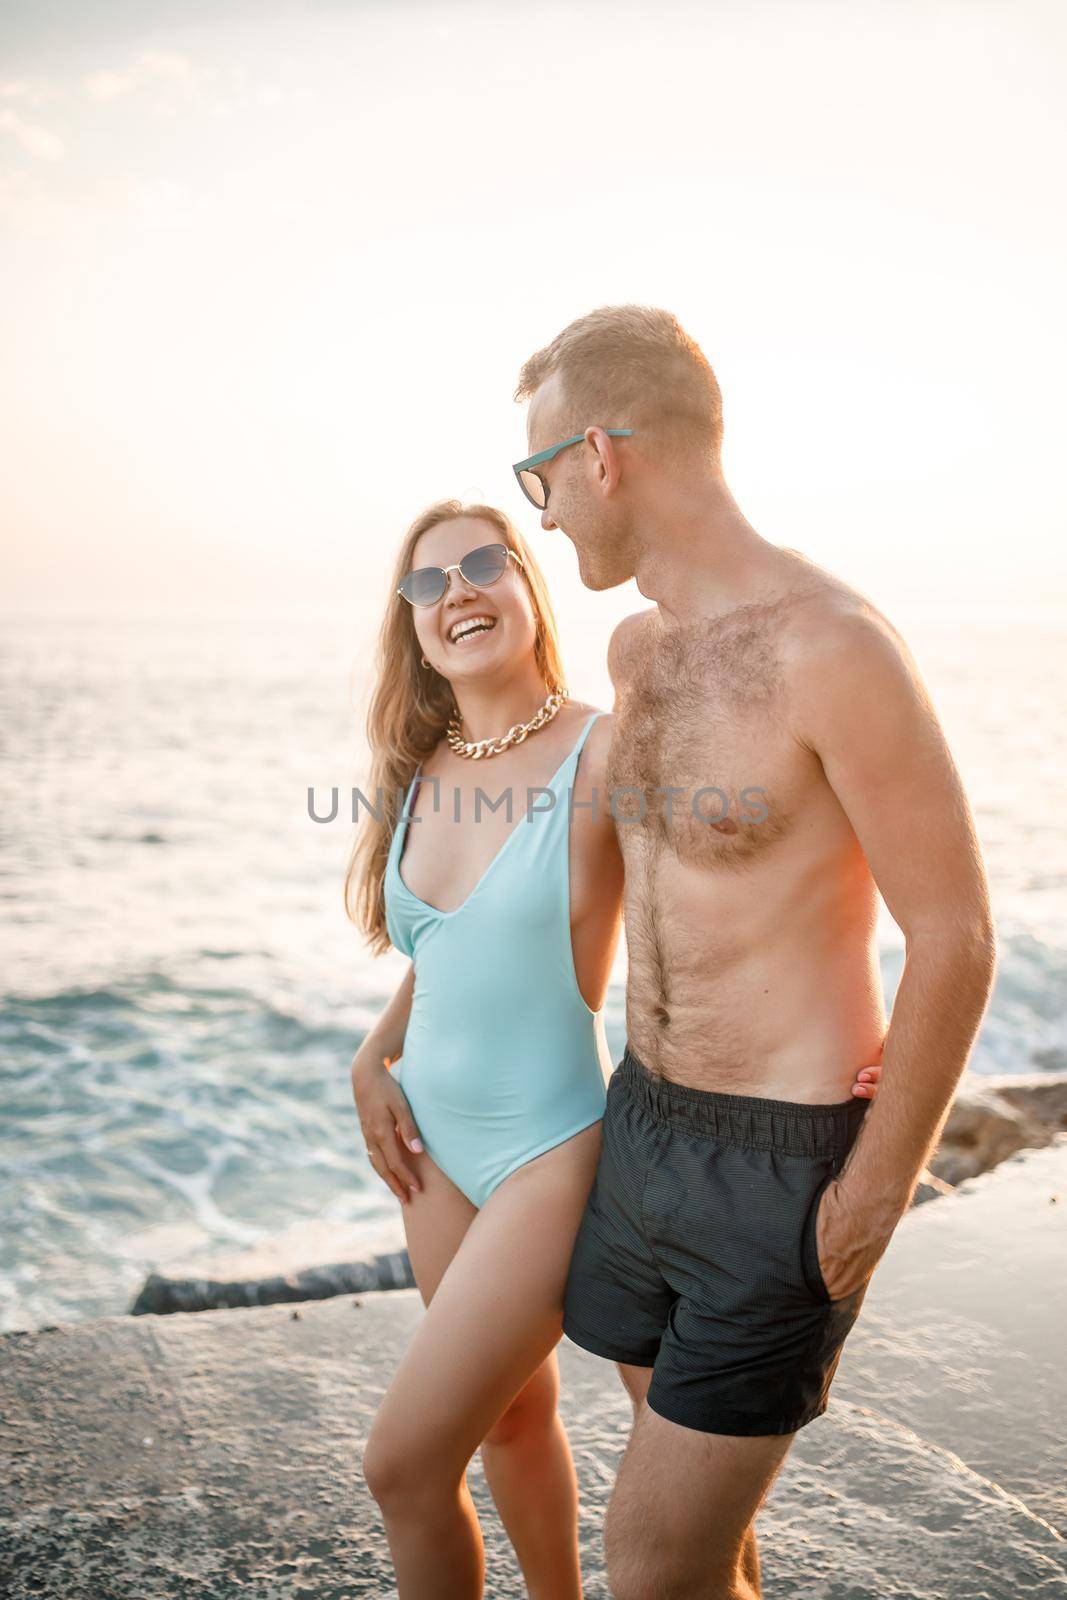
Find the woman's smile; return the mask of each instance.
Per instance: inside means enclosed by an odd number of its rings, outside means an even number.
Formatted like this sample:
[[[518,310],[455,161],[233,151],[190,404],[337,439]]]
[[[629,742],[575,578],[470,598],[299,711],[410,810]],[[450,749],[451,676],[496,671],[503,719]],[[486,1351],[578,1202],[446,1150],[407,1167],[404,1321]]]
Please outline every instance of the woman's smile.
[[[476,641],[486,638],[496,627],[497,619],[486,613],[476,613],[450,625],[447,637],[449,643],[457,647],[468,648]]]

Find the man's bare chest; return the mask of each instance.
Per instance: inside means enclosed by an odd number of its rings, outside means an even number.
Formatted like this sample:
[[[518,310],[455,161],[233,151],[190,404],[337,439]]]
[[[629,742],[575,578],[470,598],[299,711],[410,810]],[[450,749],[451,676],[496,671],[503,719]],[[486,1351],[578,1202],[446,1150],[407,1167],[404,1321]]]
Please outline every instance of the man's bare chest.
[[[648,849],[669,848],[683,864],[695,866],[744,866],[758,859],[789,835],[815,779],[816,763],[791,732],[788,713],[788,672],[776,644],[770,618],[754,622],[694,626],[642,641],[630,654],[617,696],[608,773],[609,792],[622,846]]]

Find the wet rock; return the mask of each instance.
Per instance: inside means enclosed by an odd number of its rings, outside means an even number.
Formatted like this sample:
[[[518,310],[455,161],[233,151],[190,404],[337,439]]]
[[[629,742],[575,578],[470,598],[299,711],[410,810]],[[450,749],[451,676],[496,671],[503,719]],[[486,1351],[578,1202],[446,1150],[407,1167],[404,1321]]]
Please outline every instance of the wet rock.
[[[1067,1073],[982,1076],[967,1072],[959,1084],[938,1148],[928,1164],[933,1175],[953,1185],[989,1170],[1019,1150],[1044,1147],[1067,1126]]]
[[[304,1269],[281,1276],[224,1281],[204,1278],[180,1279],[150,1274],[131,1308],[131,1315],[163,1314],[325,1299],[338,1295],[415,1287],[415,1281],[407,1250],[373,1257],[369,1262],[334,1263]]]
[[[239,1251],[217,1251],[197,1257],[173,1258],[160,1270],[149,1275],[130,1309],[132,1314],[186,1312],[317,1299],[372,1290],[415,1287],[415,1281],[404,1244],[403,1223],[399,1217],[367,1223],[334,1223],[319,1219],[301,1219],[280,1232]]]
[[[1002,1076],[993,1080],[1001,1097],[1033,1116],[1054,1132],[1067,1130],[1067,1070],[1058,1073],[1044,1072],[1014,1076]]]
[[[911,1205],[915,1206],[954,1192],[954,1186],[943,1179],[938,1178],[927,1167],[921,1174],[912,1197]]]

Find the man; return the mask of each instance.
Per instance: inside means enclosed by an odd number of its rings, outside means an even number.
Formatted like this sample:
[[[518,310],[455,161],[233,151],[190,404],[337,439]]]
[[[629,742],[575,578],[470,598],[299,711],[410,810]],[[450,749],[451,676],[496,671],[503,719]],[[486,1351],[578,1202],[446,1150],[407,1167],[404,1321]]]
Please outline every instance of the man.
[[[546,530],[561,529],[575,545],[582,582],[599,591],[633,579],[652,605],[617,626],[607,658],[616,694],[608,787],[625,861],[627,1052],[610,1080],[600,1159],[569,1272],[563,1329],[578,1344],[618,1363],[636,1414],[604,1525],[608,1571],[615,1600],[705,1596],[741,1600],[761,1594],[754,1517],[798,1429],[823,1413],[844,1340],[857,1319],[868,1283],[938,1138],[992,987],[996,946],[984,868],[969,805],[915,661],[897,630],[868,599],[794,550],[772,546],[746,520],[722,477],[720,389],[705,355],[669,313],[626,305],[581,317],[524,365],[515,398],[528,400],[529,459],[515,469]],[[906,938],[906,960],[887,1031],[875,937],[878,890]],[[858,1065],[882,1057],[882,1083],[874,1102],[847,1098]]]

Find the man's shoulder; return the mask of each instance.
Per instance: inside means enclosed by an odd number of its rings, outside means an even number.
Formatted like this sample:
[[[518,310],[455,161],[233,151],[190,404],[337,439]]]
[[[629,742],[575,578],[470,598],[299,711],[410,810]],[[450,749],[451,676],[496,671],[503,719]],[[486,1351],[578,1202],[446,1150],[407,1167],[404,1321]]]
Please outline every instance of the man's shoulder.
[[[780,619],[780,644],[787,663],[797,668],[846,662],[851,651],[863,657],[874,651],[906,652],[906,646],[899,630],[871,598],[836,575],[807,562],[809,580],[783,612]]]
[[[627,672],[627,666],[632,657],[633,650],[659,611],[658,605],[653,605],[639,612],[630,614],[619,621],[613,630],[609,640],[607,655],[607,666],[613,684],[617,685]]]
[[[818,727],[846,712],[865,715],[872,723],[879,723],[906,704],[929,701],[920,669],[906,641],[889,617],[866,595],[836,577],[825,584],[815,584],[788,611],[780,631],[780,655],[784,664],[788,697],[795,729]]]

